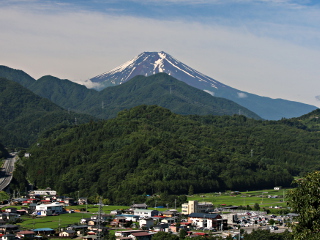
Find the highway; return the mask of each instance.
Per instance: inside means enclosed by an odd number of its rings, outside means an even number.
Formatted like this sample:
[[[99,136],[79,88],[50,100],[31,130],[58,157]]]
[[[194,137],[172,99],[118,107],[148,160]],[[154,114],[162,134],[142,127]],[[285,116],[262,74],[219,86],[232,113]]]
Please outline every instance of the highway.
[[[0,173],[0,191],[1,191],[9,185],[11,181],[13,176],[14,166],[14,165],[16,161],[16,155],[12,154],[9,155],[11,155],[9,158],[5,159],[2,167]]]

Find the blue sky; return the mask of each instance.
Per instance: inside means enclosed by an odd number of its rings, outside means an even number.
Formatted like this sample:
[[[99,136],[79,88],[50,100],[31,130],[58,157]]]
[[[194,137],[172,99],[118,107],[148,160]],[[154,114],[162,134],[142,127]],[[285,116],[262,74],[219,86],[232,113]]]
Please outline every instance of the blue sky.
[[[125,62],[144,51],[164,51],[193,68],[223,83],[240,90],[274,98],[282,98],[320,106],[320,101],[315,97],[320,95],[320,70],[318,66],[320,61],[320,1],[262,0],[141,0],[95,0],[91,1],[25,0],[0,0],[0,64],[23,70],[36,79],[48,74],[61,78],[66,78],[80,83],[85,80],[112,69]]]

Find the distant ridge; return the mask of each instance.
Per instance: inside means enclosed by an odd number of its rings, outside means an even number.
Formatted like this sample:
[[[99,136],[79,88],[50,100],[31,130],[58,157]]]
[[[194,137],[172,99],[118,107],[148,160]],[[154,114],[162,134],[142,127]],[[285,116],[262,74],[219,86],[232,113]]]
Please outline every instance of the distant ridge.
[[[37,80],[25,81],[20,81],[30,76],[22,71],[3,67],[4,74],[10,72],[13,81],[16,81],[22,84],[34,93],[51,101],[67,110],[89,114],[98,118],[107,119],[116,117],[119,111],[141,105],[157,105],[167,108],[175,113],[187,115],[191,114],[204,115],[230,115],[239,114],[256,119],[261,119],[258,115],[239,105],[229,100],[221,98],[213,97],[209,94],[188,85],[164,73],[148,76],[150,77],[137,76],[131,81],[111,88],[107,88],[100,92],[93,89],[88,89],[84,86],[65,79],[61,79],[51,76],[44,76]],[[0,67],[0,77],[2,73]]]
[[[107,87],[118,85],[127,81],[138,75],[149,76],[158,73],[164,72],[187,84],[207,92],[215,96],[225,98],[233,101],[256,113],[264,119],[273,120],[278,120],[282,118],[288,118],[297,117],[317,109],[317,107],[302,103],[280,99],[274,99],[260,96],[236,89],[219,82],[214,79],[199,72],[174,58],[167,53],[162,51],[160,52],[144,52],[135,57],[131,60],[111,70],[96,76],[86,81],[87,84],[94,85],[96,90],[101,90]]]

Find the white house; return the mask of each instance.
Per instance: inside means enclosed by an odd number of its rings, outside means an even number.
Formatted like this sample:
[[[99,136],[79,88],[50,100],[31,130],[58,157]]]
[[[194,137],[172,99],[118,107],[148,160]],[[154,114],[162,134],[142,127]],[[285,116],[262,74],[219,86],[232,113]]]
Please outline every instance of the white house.
[[[59,203],[55,202],[56,203],[49,204],[45,204],[37,205],[35,210],[37,215],[46,216],[55,214],[59,214],[63,212],[63,205]]]
[[[135,209],[134,211],[134,215],[137,215],[141,217],[142,218],[148,217],[152,217],[158,215],[159,213],[160,212],[156,210],[140,209]]]
[[[139,220],[139,224],[140,228],[145,228],[149,229],[150,227],[154,225],[154,221],[153,218],[144,218]]]
[[[29,195],[37,195],[42,196],[47,195],[54,196],[58,193],[54,190],[51,190],[51,188],[46,188],[48,189],[37,190],[31,191],[30,190]]]

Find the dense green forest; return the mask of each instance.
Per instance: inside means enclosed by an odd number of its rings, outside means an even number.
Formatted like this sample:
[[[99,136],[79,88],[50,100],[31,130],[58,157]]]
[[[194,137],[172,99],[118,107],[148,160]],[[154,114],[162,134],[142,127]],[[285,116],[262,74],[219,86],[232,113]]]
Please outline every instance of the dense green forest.
[[[115,119],[92,122],[76,126],[70,126],[49,131],[29,150],[32,154],[30,158],[24,159],[22,163],[27,173],[28,180],[40,188],[51,186],[61,194],[75,193],[79,191],[82,196],[99,194],[117,204],[130,204],[134,196],[151,195],[156,193],[187,194],[191,187],[194,192],[209,192],[225,190],[248,190],[270,188],[277,186],[289,187],[295,175],[300,175],[312,170],[320,168],[320,155],[319,145],[320,133],[309,128],[304,122],[311,122],[310,116],[307,120],[297,119],[274,121],[268,121],[256,120],[237,115],[231,116],[201,116],[195,115],[185,116],[175,114],[168,110],[161,107],[144,105],[120,112]],[[319,113],[313,112],[314,128],[320,123],[317,117]]]
[[[8,157],[9,155],[8,151],[6,150],[4,146],[0,143],[0,159],[2,159]]]
[[[88,122],[95,118],[88,115],[74,113],[63,109],[47,99],[38,96],[29,90],[17,83],[0,77],[0,108],[1,112],[0,117],[0,142],[7,147],[15,148],[18,147],[27,147],[31,144],[34,143],[41,133],[53,127],[58,124],[67,125],[73,125]]]

